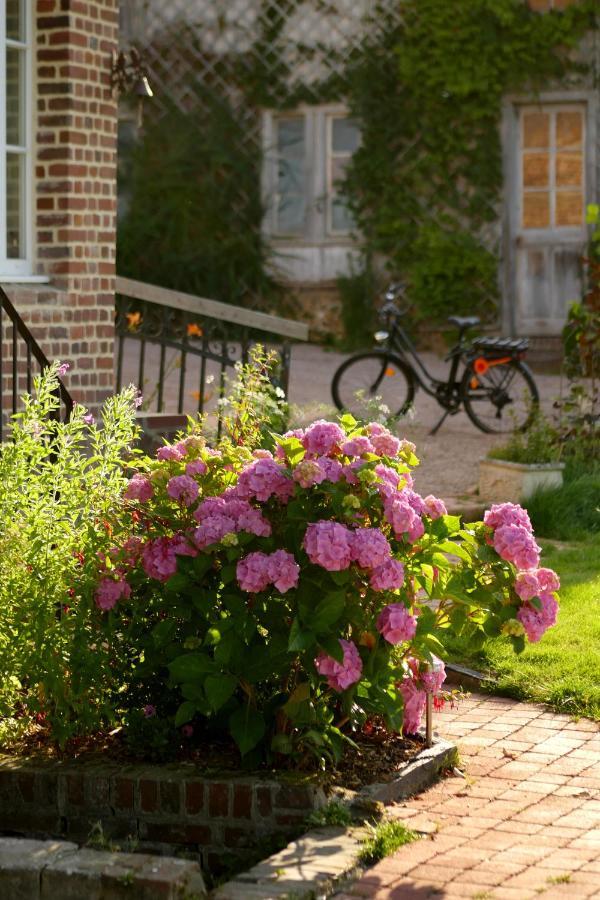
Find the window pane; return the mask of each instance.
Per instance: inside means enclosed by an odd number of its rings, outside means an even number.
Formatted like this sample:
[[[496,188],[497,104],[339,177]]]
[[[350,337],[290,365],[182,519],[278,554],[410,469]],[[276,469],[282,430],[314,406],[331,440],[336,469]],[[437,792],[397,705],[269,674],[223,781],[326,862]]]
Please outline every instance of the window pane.
[[[547,113],[532,113],[523,114],[523,146],[526,148],[548,148],[550,131],[549,126],[550,119]]]
[[[556,118],[556,147],[563,149],[569,148],[577,149],[581,146],[583,134],[583,119],[581,111],[566,112],[568,111],[562,111],[557,113]]]
[[[556,226],[580,226],[583,222],[583,197],[581,191],[558,191],[556,195]]]
[[[549,185],[549,155],[546,153],[525,153],[523,156],[523,185],[526,187],[544,187]]]
[[[6,0],[6,38],[14,40],[24,40],[23,27],[23,20],[21,0]]]
[[[579,186],[582,184],[583,164],[583,158],[581,153],[557,153],[556,158],[556,186]]]
[[[332,121],[332,149],[334,153],[346,153],[351,154],[355,152],[359,145],[360,141],[360,130],[357,120],[346,118],[334,118]]]
[[[23,145],[22,74],[22,68],[24,60],[24,54],[22,50],[16,48],[6,47],[6,138],[8,145]]]
[[[23,173],[24,155],[8,153],[6,160],[7,187],[6,196],[6,207],[7,241],[6,254],[8,259],[16,259],[25,257],[25,250],[23,232]]]
[[[523,228],[546,228],[550,226],[550,195],[546,192],[526,192],[523,197]]]
[[[281,233],[292,234],[302,233],[304,226],[306,206],[305,175],[305,152],[304,119],[300,118],[278,119],[277,126],[277,148],[278,160],[276,213],[277,217],[276,230]]]
[[[347,206],[347,203],[344,197],[338,195],[333,198],[331,209],[331,223],[333,232],[350,232],[354,226],[354,220],[352,215]]]

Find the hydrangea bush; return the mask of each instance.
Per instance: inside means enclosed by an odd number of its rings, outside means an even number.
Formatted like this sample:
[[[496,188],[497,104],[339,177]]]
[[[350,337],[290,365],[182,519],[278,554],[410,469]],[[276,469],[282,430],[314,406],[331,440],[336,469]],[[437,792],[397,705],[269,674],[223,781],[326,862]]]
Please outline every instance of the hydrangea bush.
[[[137,468],[122,496],[132,525],[126,539],[102,558],[95,596],[98,620],[116,662],[128,671],[120,698],[131,720],[157,727],[166,721],[186,735],[231,735],[246,759],[282,764],[315,756],[324,764],[338,757],[345,743],[372,719],[384,720],[391,730],[413,733],[418,730],[428,691],[438,695],[444,680],[444,633],[465,634],[475,643],[503,634],[519,653],[528,641],[537,641],[556,618],[558,577],[540,566],[540,555],[526,511],[513,504],[494,505],[481,522],[463,526],[435,496],[422,497],[414,490],[412,470],[418,463],[414,446],[375,422],[362,426],[349,415],[336,422],[320,421],[282,436],[271,436],[273,452],[225,443],[214,451],[194,429]]]

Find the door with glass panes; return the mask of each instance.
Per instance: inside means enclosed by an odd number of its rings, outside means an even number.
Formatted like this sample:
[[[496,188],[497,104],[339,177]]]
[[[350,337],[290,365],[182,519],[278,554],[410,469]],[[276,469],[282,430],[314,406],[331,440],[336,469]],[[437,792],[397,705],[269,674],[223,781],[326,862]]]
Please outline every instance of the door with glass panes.
[[[581,295],[582,256],[586,241],[585,209],[589,194],[590,182],[586,150],[587,138],[587,106],[584,102],[544,104],[515,107],[516,125],[516,155],[511,193],[512,233],[515,297],[512,327],[519,334],[548,335],[560,333],[570,303]]]

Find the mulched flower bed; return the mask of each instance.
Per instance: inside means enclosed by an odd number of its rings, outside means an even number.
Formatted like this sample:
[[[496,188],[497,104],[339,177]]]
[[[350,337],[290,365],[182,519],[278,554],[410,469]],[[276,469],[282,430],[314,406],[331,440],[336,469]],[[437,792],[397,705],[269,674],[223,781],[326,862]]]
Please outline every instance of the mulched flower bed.
[[[210,776],[220,773],[241,773],[239,754],[233,742],[210,740],[188,747],[159,760],[147,758],[133,752],[126,743],[121,730],[70,740],[61,752],[49,738],[47,732],[41,730],[27,736],[17,744],[9,748],[0,748],[0,753],[13,756],[47,759],[68,759],[114,761],[126,763],[192,763]],[[323,774],[324,786],[334,785],[354,790],[373,783],[387,783],[397,777],[398,771],[424,748],[424,739],[418,735],[408,737],[390,732],[382,725],[370,724],[363,733],[351,736],[358,749],[349,746],[340,762]],[[286,775],[286,768],[274,769],[263,767],[259,772]],[[318,770],[310,765],[311,760],[303,770],[307,776],[318,774]]]

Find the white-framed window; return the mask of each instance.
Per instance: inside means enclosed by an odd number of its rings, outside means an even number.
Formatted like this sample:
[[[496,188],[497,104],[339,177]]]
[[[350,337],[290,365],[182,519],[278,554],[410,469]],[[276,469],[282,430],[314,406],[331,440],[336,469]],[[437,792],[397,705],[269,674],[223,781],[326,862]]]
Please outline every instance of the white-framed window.
[[[539,230],[581,228],[585,221],[585,147],[586,143],[585,126],[585,107],[581,104],[544,104],[543,106],[525,107],[520,110],[520,221],[521,228],[527,230]]]
[[[31,5],[27,0],[0,0],[0,277],[31,274],[31,179],[30,174],[31,150]]]
[[[306,107],[296,111],[278,113],[266,112],[264,120],[264,153],[263,192],[267,208],[266,227],[272,237],[299,241],[318,242],[334,242],[348,239],[353,231],[354,225],[342,188],[345,171],[360,142],[360,130],[358,122],[339,106]]]

